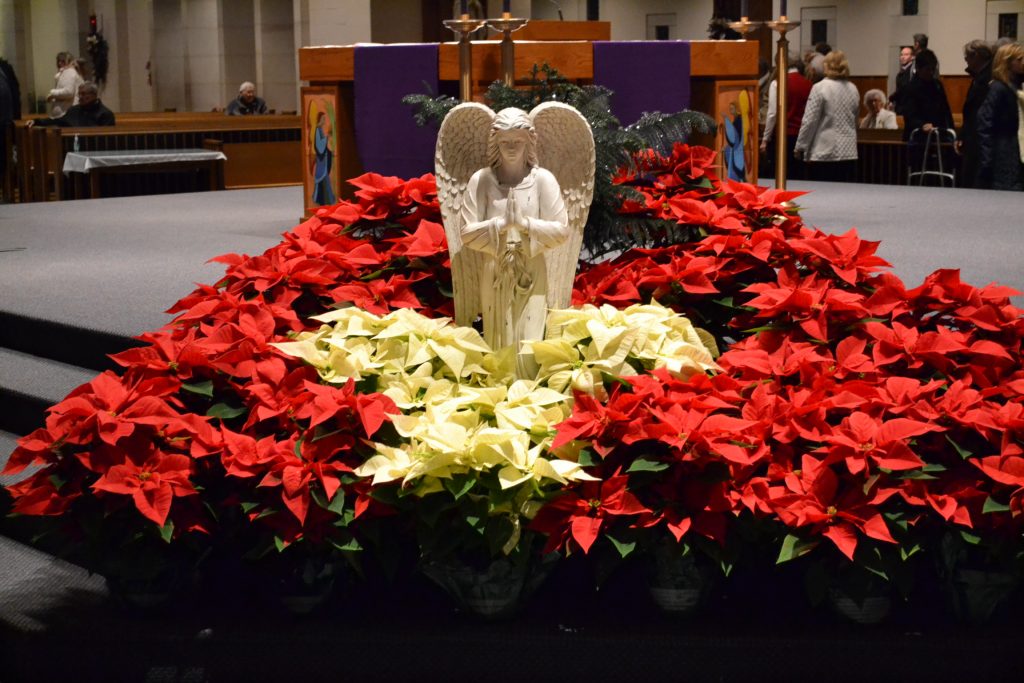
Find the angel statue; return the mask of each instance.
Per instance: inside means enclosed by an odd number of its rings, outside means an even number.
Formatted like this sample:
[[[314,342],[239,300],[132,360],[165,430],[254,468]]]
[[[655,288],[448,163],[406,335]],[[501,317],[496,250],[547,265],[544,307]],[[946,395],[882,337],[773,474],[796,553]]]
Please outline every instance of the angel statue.
[[[576,109],[562,103],[546,101],[528,113],[512,107],[496,113],[479,103],[464,103],[451,110],[441,125],[436,146],[435,161],[439,197],[450,254],[457,325],[470,325],[481,315],[485,340],[494,349],[511,346],[518,351],[520,341],[543,338],[547,308],[568,308],[586,220],[593,194],[595,158],[593,135],[586,120]],[[519,375],[528,374],[528,360],[516,356]]]

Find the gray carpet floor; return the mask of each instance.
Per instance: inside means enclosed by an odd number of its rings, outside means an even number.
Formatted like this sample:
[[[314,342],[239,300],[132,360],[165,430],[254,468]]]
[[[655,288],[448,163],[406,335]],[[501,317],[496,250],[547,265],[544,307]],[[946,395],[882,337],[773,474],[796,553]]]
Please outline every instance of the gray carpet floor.
[[[296,225],[302,212],[301,187],[0,206],[0,309],[34,317],[46,317],[75,326],[129,336],[157,328],[170,319],[163,311],[200,282],[213,283],[225,267],[207,260],[225,252],[259,253],[277,242],[281,233]],[[1024,290],[1024,271],[1019,267],[1024,253],[1024,195],[1017,193],[804,182],[792,182],[789,189],[811,191],[798,200],[807,223],[838,234],[855,226],[863,238],[883,241],[879,252],[912,287],[937,268],[961,268],[963,280],[979,286],[994,281]]]
[[[804,207],[803,215],[806,222],[827,232],[842,233],[854,226],[862,238],[882,241],[878,253],[892,264],[894,272],[910,287],[917,286],[930,273],[939,268],[959,268],[962,281],[978,286],[996,282],[1024,292],[1024,193],[983,190],[836,184],[794,181],[786,189],[810,191],[795,201]],[[1014,304],[1024,307],[1024,296],[1014,296]]]
[[[224,273],[224,265],[206,263],[210,258],[227,252],[260,253],[280,240],[280,234],[298,223],[304,209],[300,187],[279,188],[25,204],[0,204],[0,310],[36,318],[44,317],[78,327],[129,336],[160,327],[171,318],[162,312],[194,288],[194,282],[213,283]]]

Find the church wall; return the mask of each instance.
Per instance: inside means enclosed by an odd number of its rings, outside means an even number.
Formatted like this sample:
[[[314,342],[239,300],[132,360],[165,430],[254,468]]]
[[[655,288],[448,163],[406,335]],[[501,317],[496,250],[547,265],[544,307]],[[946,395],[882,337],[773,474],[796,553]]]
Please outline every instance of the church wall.
[[[296,4],[304,8],[303,33],[308,39],[299,45],[342,45],[369,41],[372,34],[371,19],[371,0],[347,0],[343,4],[332,0],[296,0]]]
[[[371,0],[371,32],[370,41],[377,43],[395,43],[418,42],[422,40],[423,32],[421,4],[420,0]]]
[[[149,111],[155,108],[154,89],[150,76],[154,63],[154,0],[124,0],[119,10],[118,32],[116,37],[117,45],[112,47],[112,51],[126,48],[127,54],[122,60],[118,75],[130,84],[130,98],[122,98],[120,111]]]
[[[153,0],[153,34],[151,70],[155,109],[159,111],[171,108],[185,110],[186,96],[185,88],[186,68],[185,51],[181,48],[185,43],[183,28],[183,8],[180,0]]]
[[[77,57],[80,53],[76,6],[73,0],[32,0],[27,6],[29,17],[29,43],[34,54],[32,74],[23,71],[19,79],[25,92],[35,92],[36,98],[45,98],[49,91],[53,87],[56,70],[55,58],[57,53],[66,50],[71,52]]]
[[[256,70],[255,79],[258,94],[266,100],[268,107],[277,111],[293,111],[298,109],[297,60],[293,26],[293,4],[291,0],[257,0],[255,20],[256,26]]]
[[[238,95],[240,84],[245,81],[257,82],[256,49],[255,0],[247,0],[237,2],[218,2],[219,8],[222,46],[223,80],[221,87],[220,101],[210,107],[223,107]]]
[[[636,2],[624,3],[613,0],[602,0],[599,7],[600,19],[611,22],[612,40],[638,40],[647,38],[648,15],[674,15],[675,24],[669,36],[674,39],[691,40],[702,40],[708,38],[707,29],[713,13],[713,0],[643,0]],[[580,2],[583,7],[583,14],[581,18],[585,18],[585,2]]]
[[[224,90],[226,86],[223,64],[224,45],[219,23],[221,19],[217,0],[184,0],[183,5],[183,24],[185,40],[185,70],[186,74],[184,107],[179,105],[179,110],[194,111],[209,111],[216,107],[222,107],[226,104]]]
[[[713,10],[713,0],[635,0],[629,3],[618,0],[601,0],[599,6],[599,20],[611,22],[611,40],[641,40],[647,37],[648,15],[674,15],[671,39],[698,40],[707,39],[707,29]],[[557,0],[557,4],[549,0],[532,0],[530,8],[532,19],[559,20],[558,10],[561,9],[563,19],[569,21],[587,20],[587,0]]]

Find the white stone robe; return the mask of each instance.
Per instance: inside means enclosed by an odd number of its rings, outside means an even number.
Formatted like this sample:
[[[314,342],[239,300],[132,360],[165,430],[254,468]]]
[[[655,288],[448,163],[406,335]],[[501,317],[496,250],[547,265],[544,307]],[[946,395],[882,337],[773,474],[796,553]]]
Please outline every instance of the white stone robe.
[[[478,283],[485,340],[495,349],[510,345],[517,347],[522,340],[543,338],[546,315],[547,276],[546,257],[548,251],[564,242],[569,234],[567,213],[556,178],[546,169],[534,167],[518,185],[512,188],[500,184],[492,167],[479,169],[471,178],[466,189],[462,210],[462,237],[464,246],[486,255]],[[505,216],[510,193],[525,220],[526,226],[507,225],[503,232],[498,229],[499,219]]]

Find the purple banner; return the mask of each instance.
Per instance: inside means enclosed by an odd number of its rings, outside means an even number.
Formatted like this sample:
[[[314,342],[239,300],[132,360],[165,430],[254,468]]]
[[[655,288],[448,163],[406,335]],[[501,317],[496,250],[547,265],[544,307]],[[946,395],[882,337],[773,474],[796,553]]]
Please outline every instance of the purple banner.
[[[418,127],[414,120],[412,108],[400,102],[407,94],[438,93],[438,44],[410,44],[406,45],[386,45],[356,46],[354,53],[355,132],[359,154],[364,170],[404,178],[418,177],[435,169],[433,161],[436,131],[433,127]]]
[[[602,41],[593,43],[594,83],[608,88],[614,92],[611,102],[612,111],[623,125],[633,124],[645,112],[672,113],[689,108],[691,95],[690,80],[691,50],[689,41]]]

